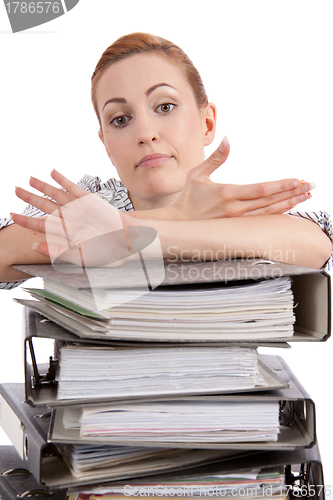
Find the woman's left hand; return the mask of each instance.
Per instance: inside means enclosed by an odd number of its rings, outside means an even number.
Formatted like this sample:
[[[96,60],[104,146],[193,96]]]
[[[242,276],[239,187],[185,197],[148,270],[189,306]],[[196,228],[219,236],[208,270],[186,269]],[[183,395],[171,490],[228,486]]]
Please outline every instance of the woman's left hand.
[[[185,184],[175,203],[169,208],[170,216],[175,220],[196,220],[257,215],[264,215],[281,214],[312,197],[308,192],[315,186],[307,182],[294,178],[245,185],[216,183],[210,180],[210,175],[225,162],[229,154],[230,147],[226,137],[218,149],[206,160],[198,166],[188,171]]]

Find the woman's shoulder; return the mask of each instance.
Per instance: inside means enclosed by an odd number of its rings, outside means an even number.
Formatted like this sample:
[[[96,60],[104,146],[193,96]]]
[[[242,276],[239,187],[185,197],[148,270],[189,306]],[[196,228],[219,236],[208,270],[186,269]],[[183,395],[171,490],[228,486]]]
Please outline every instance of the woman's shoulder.
[[[127,189],[120,180],[114,178],[110,178],[106,181],[103,182],[100,177],[88,175],[86,173],[78,183],[78,187],[79,186],[87,191],[91,192],[96,194],[120,210],[126,211],[135,210],[129,198],[128,194]]]

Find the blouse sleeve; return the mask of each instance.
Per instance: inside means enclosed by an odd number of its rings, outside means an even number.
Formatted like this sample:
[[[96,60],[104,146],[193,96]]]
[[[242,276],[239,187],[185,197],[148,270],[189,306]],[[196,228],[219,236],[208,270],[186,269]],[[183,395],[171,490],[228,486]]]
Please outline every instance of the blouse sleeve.
[[[288,215],[300,217],[309,220],[318,225],[327,236],[330,240],[332,244],[332,252],[331,256],[328,260],[323,267],[329,270],[332,268],[333,258],[333,229],[331,220],[329,215],[326,211],[312,212],[301,212],[292,210],[288,212],[287,211]]]
[[[7,282],[1,283],[0,284],[0,290],[3,289],[4,289],[8,290],[17,287],[20,283],[21,285],[22,281],[17,281],[19,282],[11,282],[5,283]],[[8,218],[0,218],[0,229],[9,225],[13,223],[12,219]]]
[[[27,216],[34,217],[45,215],[46,214],[42,212],[31,205],[29,205],[23,210],[22,214]],[[0,290],[9,290],[14,288],[18,286],[24,282],[26,280],[20,280],[22,281],[10,282],[0,282]],[[13,220],[10,218],[0,218],[0,230],[5,227],[10,225],[13,224]]]

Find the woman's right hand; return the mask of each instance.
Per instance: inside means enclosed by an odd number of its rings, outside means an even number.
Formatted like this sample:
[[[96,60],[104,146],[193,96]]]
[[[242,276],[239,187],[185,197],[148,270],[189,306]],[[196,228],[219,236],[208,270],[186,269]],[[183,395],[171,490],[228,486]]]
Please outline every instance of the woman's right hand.
[[[214,182],[210,179],[210,175],[225,162],[229,154],[230,147],[227,138],[224,138],[218,149],[206,160],[201,164],[188,172],[184,187],[175,203],[170,207],[171,217],[176,220],[197,220],[254,215],[270,215],[283,213],[311,197],[309,191],[316,186],[307,182],[294,178],[245,185],[227,184],[222,184]]]
[[[98,267],[121,261],[131,255],[131,250],[127,226],[137,225],[136,221],[128,217],[117,209],[95,194],[87,192],[54,170],[51,174],[53,178],[63,189],[54,186],[35,178],[30,178],[30,185],[48,197],[40,196],[20,188],[16,188],[16,195],[25,202],[34,206],[49,215],[38,217],[28,217],[21,214],[12,214],[13,221],[22,227],[46,234],[46,241],[36,244],[33,248],[40,254],[50,258],[52,263],[59,261],[67,262],[84,267]]]

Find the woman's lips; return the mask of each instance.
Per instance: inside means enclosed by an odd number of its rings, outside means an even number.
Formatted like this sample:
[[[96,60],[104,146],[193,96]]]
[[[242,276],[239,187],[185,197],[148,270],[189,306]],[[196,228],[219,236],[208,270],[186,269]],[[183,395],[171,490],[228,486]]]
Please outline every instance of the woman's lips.
[[[155,154],[151,155],[147,155],[142,158],[141,159],[137,165],[137,167],[154,167],[159,166],[163,164],[172,158],[172,156],[160,154]]]

